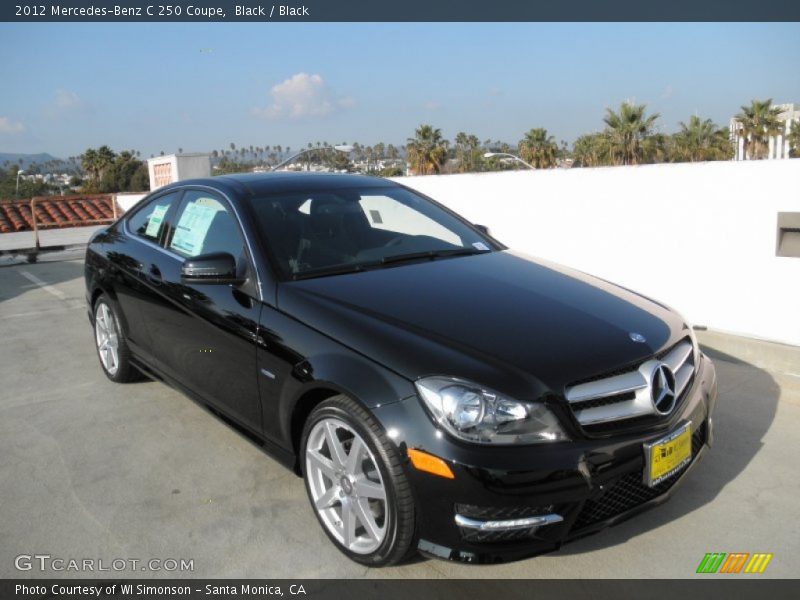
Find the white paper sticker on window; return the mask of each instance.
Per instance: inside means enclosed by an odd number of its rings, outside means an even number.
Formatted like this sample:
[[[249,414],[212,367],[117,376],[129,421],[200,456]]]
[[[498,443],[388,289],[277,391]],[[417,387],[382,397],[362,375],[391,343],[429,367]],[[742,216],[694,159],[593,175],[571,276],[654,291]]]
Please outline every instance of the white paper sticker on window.
[[[169,205],[157,205],[154,209],[148,220],[148,224],[145,231],[145,235],[153,238],[157,237],[164,217],[168,209]]]
[[[477,250],[485,251],[490,249],[488,246],[481,242],[476,242],[472,244],[474,248],[479,249]]]
[[[207,206],[196,203],[192,203],[186,206],[176,227],[170,246],[175,249],[191,256],[196,256],[201,254],[204,241],[212,221],[221,208]]]

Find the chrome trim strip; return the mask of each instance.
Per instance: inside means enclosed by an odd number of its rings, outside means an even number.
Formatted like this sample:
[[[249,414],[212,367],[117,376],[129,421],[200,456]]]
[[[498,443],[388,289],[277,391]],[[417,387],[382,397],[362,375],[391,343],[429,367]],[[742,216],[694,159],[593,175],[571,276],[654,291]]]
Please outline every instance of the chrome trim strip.
[[[640,389],[646,388],[648,384],[644,376],[638,371],[634,371],[573,386],[567,389],[566,394],[566,399],[571,403],[577,403],[599,398],[622,394]]]
[[[683,393],[692,377],[694,370],[693,364],[684,364],[680,369],[680,370],[674,373],[676,382],[676,387],[675,391],[676,399],[679,399]]]
[[[575,411],[575,418],[583,425],[589,425],[622,420],[647,415],[653,413],[652,407],[635,400],[622,402],[604,406]]]
[[[562,515],[552,514],[541,515],[509,520],[483,521],[465,517],[459,514],[455,514],[455,522],[460,527],[486,532],[504,531],[534,528],[553,524],[564,521]]]
[[[664,357],[662,362],[666,363],[675,374],[680,369],[690,357],[692,353],[692,344],[688,341],[680,343]]]

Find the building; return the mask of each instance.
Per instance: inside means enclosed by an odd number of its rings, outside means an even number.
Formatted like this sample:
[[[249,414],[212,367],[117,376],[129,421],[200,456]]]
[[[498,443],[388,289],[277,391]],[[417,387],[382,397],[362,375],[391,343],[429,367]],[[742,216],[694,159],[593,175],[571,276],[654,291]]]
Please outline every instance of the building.
[[[211,163],[210,154],[204,153],[181,153],[155,157],[147,159],[151,191],[168,184],[187,179],[207,177],[211,177]]]
[[[767,159],[780,159],[789,158],[791,148],[787,137],[794,123],[800,123],[800,104],[789,103],[776,105],[774,106],[782,111],[778,117],[784,123],[783,133],[769,137]],[[751,157],[745,155],[745,139],[740,133],[741,125],[737,119],[733,118],[730,121],[729,127],[731,138],[734,144],[735,153],[734,160],[746,160]]]

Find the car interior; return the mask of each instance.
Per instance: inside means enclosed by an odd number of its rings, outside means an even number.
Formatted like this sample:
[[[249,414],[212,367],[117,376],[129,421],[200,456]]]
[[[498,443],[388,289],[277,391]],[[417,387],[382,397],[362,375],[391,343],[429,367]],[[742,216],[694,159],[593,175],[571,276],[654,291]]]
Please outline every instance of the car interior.
[[[284,273],[294,275],[331,266],[373,262],[388,256],[423,251],[451,249],[461,247],[432,236],[424,235],[412,235],[373,226],[360,203],[360,196],[325,192],[316,194],[306,194],[290,198],[263,199],[254,203],[258,218],[276,262]]]

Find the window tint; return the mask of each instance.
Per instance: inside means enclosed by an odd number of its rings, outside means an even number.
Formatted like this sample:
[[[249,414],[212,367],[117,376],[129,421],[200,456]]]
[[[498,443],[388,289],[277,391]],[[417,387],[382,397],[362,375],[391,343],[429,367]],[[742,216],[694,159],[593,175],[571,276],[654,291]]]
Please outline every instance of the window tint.
[[[220,200],[206,192],[190,190],[186,192],[177,215],[173,220],[175,224],[169,244],[169,249],[184,256],[190,257],[217,252],[227,252],[239,259],[243,252],[243,242],[235,220],[226,207]]]
[[[164,226],[166,214],[174,200],[178,197],[179,193],[171,193],[157,198],[151,201],[143,207],[135,212],[128,220],[128,227],[131,232],[139,236],[154,242],[158,243]]]

